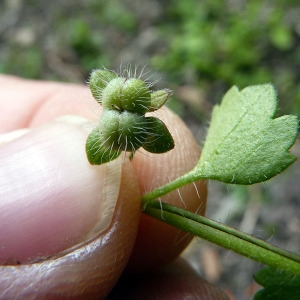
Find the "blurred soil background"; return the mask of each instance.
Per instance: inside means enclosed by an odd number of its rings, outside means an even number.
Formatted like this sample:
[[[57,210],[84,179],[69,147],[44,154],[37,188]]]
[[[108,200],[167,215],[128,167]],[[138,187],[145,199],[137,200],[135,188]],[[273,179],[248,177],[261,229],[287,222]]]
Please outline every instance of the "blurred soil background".
[[[164,0],[79,0],[75,1],[0,0],[0,72],[29,78],[84,83],[92,69],[104,66],[109,69],[117,70],[121,63],[142,66],[147,65],[149,69],[155,70],[154,78],[162,78],[156,87],[167,87],[174,90],[174,95],[168,105],[184,119],[201,145],[204,141],[213,105],[219,102],[228,88],[235,84],[240,88],[250,85],[272,82],[277,89],[280,101],[278,114],[292,113],[300,115],[300,3],[296,0],[261,1],[231,0],[224,1]],[[300,169],[297,161],[288,171],[266,183],[252,186],[230,186],[210,181],[207,216],[271,242],[286,249],[296,252],[300,251]],[[232,299],[244,300],[251,299],[258,288],[251,276],[263,266],[247,259],[196,238],[189,248],[183,254],[203,277],[225,290]],[[295,155],[300,158],[300,145],[299,140],[293,149]]]

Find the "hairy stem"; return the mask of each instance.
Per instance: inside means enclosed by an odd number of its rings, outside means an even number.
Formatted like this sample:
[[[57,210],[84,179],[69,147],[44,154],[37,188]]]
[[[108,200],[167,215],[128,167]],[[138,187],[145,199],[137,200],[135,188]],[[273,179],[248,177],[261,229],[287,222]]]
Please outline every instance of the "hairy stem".
[[[150,192],[143,195],[141,199],[143,207],[144,206],[148,204],[146,203],[148,203],[155,200],[164,195],[185,185],[201,179],[205,179],[207,178],[196,176],[196,175],[192,169],[191,171],[178,178],[171,182],[153,190]]]
[[[279,248],[261,240],[227,226],[190,212],[165,203],[161,203],[158,201],[152,201],[147,203],[144,209],[145,213],[176,227],[209,241],[222,247],[233,251],[251,259],[264,264],[278,269],[285,270],[294,274],[300,274],[300,256]]]

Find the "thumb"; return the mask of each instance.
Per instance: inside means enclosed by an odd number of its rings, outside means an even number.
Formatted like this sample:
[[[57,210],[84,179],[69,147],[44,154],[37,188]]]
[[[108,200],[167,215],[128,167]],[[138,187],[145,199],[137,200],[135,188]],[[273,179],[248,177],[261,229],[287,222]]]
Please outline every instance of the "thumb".
[[[88,133],[85,129],[89,125],[86,120],[78,117],[62,118],[42,127],[33,130],[10,142],[2,144],[0,148],[0,199],[0,263],[7,266],[0,267],[0,298],[39,298],[43,295],[65,295],[72,298],[82,296],[89,297],[105,295],[115,283],[128,260],[135,238],[140,213],[139,192],[134,171],[130,164],[125,164],[122,168],[120,160],[101,166],[90,166],[85,156],[84,145]],[[7,134],[3,139],[8,139]]]

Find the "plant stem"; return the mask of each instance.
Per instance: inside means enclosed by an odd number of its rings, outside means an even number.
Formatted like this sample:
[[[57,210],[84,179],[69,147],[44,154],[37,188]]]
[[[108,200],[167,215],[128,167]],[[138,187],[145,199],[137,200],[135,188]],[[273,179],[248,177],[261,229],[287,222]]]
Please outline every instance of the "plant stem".
[[[170,192],[179,188],[180,187],[198,180],[203,179],[207,179],[195,175],[195,174],[192,169],[191,171],[178,178],[173,181],[158,188],[157,188],[150,192],[143,195],[141,199],[142,203],[142,205],[146,205],[147,203],[157,199],[162,196]]]
[[[293,274],[300,274],[300,256],[279,248],[261,240],[227,226],[206,218],[171,205],[157,201],[147,202],[144,212],[160,220],[218,245],[222,247],[233,251],[251,259],[272,267],[282,270],[285,270]]]

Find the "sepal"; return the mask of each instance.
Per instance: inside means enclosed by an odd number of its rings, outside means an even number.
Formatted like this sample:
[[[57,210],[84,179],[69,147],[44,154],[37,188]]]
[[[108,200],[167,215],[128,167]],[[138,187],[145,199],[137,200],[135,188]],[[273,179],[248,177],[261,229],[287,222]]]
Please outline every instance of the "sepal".
[[[151,95],[151,100],[150,105],[148,111],[151,112],[156,110],[162,107],[166,102],[171,95],[172,94],[171,90],[165,89],[164,90],[160,90],[152,92]]]
[[[100,165],[106,163],[119,157],[122,151],[117,151],[107,147],[101,137],[100,131],[99,133],[100,128],[95,128],[89,135],[86,142],[86,150],[88,161],[93,165]]]
[[[148,127],[148,131],[146,139],[142,146],[145,150],[150,152],[153,153],[164,153],[169,151],[173,149],[174,147],[174,141],[169,131],[166,126],[162,121],[157,118],[153,117],[147,117]]]

